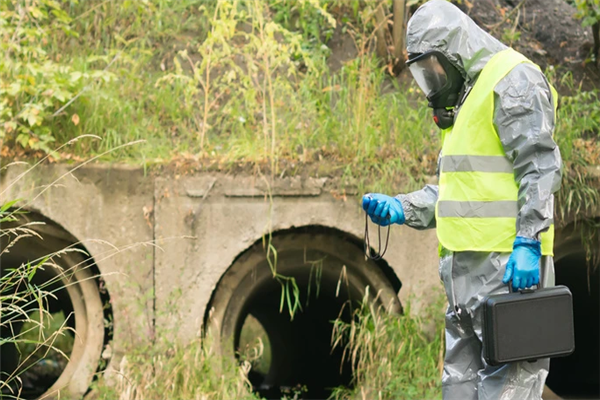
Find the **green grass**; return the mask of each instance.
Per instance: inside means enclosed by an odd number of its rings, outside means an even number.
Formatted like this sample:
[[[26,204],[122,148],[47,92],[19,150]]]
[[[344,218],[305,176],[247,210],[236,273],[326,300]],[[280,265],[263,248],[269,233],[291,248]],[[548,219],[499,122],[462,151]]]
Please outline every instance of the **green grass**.
[[[405,304],[405,313],[401,316],[381,312],[370,305],[363,304],[361,309],[356,310],[354,322],[348,323],[336,321],[334,335],[336,345],[343,346],[353,365],[353,388],[341,387],[334,391],[333,397],[339,399],[441,399],[441,379],[444,351],[444,314],[442,307],[445,300],[441,298],[418,316],[410,314],[410,304]],[[428,333],[423,328],[425,323],[432,323]]]
[[[25,263],[13,268],[4,267],[0,279],[0,327],[3,333],[0,339],[0,345],[7,354],[6,365],[0,377],[0,393],[2,398],[19,398],[20,392],[23,388],[25,379],[35,381],[35,375],[57,378],[67,363],[74,341],[73,331],[66,322],[63,312],[50,314],[48,304],[51,299],[56,297],[53,292],[58,289],[51,289],[52,284],[56,284],[57,277],[37,285],[34,277],[39,269],[58,267],[52,261],[55,254],[50,254],[45,258]],[[35,237],[41,238],[33,226],[42,224],[34,222],[25,222],[14,224],[18,215],[23,213],[10,209],[16,202],[8,202],[0,205],[0,239],[3,246],[0,252],[0,257],[5,257],[15,243],[24,238]],[[70,249],[65,249],[62,253],[69,253]]]
[[[335,345],[345,348],[346,356],[353,359],[353,388],[340,387],[333,390],[332,399],[374,399],[378,398],[431,399],[441,398],[441,371],[444,351],[442,298],[434,305],[417,316],[411,315],[409,304],[405,309],[405,315],[393,315],[367,305],[357,308],[353,322],[333,321],[335,326],[333,338]],[[256,341],[256,337],[265,337],[259,325],[247,326],[242,343],[247,343],[239,365],[235,360],[224,359],[214,352],[210,338],[194,341],[185,345],[163,341],[146,346],[127,349],[118,371],[106,380],[102,378],[95,384],[91,399],[104,400],[119,398],[123,400],[148,400],[168,398],[176,400],[221,398],[226,399],[259,399],[252,391],[247,376],[250,367],[260,369],[269,367],[261,356],[266,349]],[[424,329],[424,324],[430,324],[429,329]]]
[[[160,343],[128,350],[120,363],[118,373],[113,375],[109,383],[102,378],[95,384],[91,399],[151,400],[166,399],[178,400],[201,399],[259,399],[252,392],[246,376],[250,363],[236,364],[236,360],[227,360],[213,353],[209,344],[197,340],[184,346],[170,343]]]
[[[233,169],[240,168],[280,177],[305,172],[339,177],[340,185],[357,185],[359,190],[395,193],[421,186],[428,175],[434,174],[440,139],[426,103],[413,84],[403,84],[388,75],[368,49],[369,23],[358,10],[359,1],[353,1],[351,16],[343,25],[356,39],[358,57],[346,63],[340,71],[332,74],[325,63],[330,52],[322,45],[334,31],[322,7],[338,4],[334,1],[319,1],[322,10],[313,7],[309,1],[287,2],[271,0],[267,3],[253,0],[238,1],[239,8],[227,8],[227,4],[197,0],[152,0],[145,2],[98,0],[81,0],[63,5],[73,20],[68,23],[78,36],[68,36],[54,30],[41,45],[54,62],[70,66],[73,71],[93,74],[78,86],[77,98],[59,116],[43,120],[59,146],[80,135],[99,135],[100,141],[77,140],[62,157],[87,158],[142,138],[146,143],[110,153],[102,159],[157,167],[175,160],[189,161],[203,168]],[[419,318],[379,315],[366,307],[351,325],[338,324],[339,336],[351,354],[361,354],[355,361],[355,390],[341,388],[335,393],[337,398],[439,398],[439,371],[443,349],[440,320],[432,340],[421,333]],[[122,366],[123,377],[113,386],[98,382],[97,395],[101,398],[151,399],[156,398],[253,398],[240,366],[225,362],[197,341],[186,347],[169,343],[129,351]],[[585,166],[599,161],[600,102],[597,92],[581,92],[565,75],[562,79],[574,94],[561,97],[555,137],[565,161],[565,181],[557,202],[561,213],[584,212],[599,204],[598,193],[585,177]],[[10,138],[2,144],[14,151],[15,143]],[[218,374],[211,366],[224,363]],[[207,71],[211,90],[202,89],[207,85]]]
[[[66,332],[57,336],[56,340],[53,341],[52,346],[40,346],[39,343],[43,343],[45,339],[52,336],[57,332],[65,331],[66,324],[65,320],[65,316],[62,311],[54,314],[45,315],[44,311],[36,310],[30,314],[21,328],[21,337],[22,341],[16,344],[22,359],[29,359],[24,365],[25,368],[34,364],[42,358],[56,361],[60,363],[66,363],[67,359],[63,356],[70,354],[73,348],[74,338],[72,332]]]
[[[144,139],[147,143],[112,153],[103,160],[149,165],[162,165],[174,159],[199,160],[198,164],[213,164],[222,169],[243,166],[263,173],[292,174],[304,169],[346,178],[347,182],[379,189],[422,179],[411,177],[434,173],[438,136],[423,99],[416,95],[414,87],[399,87],[370,54],[359,27],[355,30],[360,56],[346,64],[339,73],[332,74],[325,64],[328,53],[322,41],[330,36],[332,27],[322,13],[307,2],[274,2],[271,12],[259,1],[239,1],[237,12],[218,2],[157,0],[142,3],[90,0],[66,8],[73,20],[70,25],[79,37],[67,37],[55,32],[46,48],[50,56],[82,73],[105,72],[88,78],[77,99],[64,110],[63,114],[47,122],[58,145],[78,136],[89,134],[101,136],[102,141],[78,141],[69,151],[76,159],[99,153],[131,141]],[[308,15],[322,25],[324,35],[318,36],[315,30],[319,25],[299,23],[298,15]],[[226,26],[239,26],[244,22],[253,27],[250,33],[227,31]],[[201,89],[206,77],[209,72],[210,88],[207,94]],[[310,168],[320,163],[328,167]]]
[[[108,73],[87,79],[82,93],[61,115],[47,122],[58,145],[82,134],[99,135],[100,141],[79,141],[69,150],[76,159],[88,157],[142,138],[146,143],[113,152],[102,160],[160,166],[175,160],[185,160],[200,167],[227,170],[235,168],[277,176],[305,173],[341,177],[341,184],[357,185],[361,190],[394,192],[413,189],[423,184],[427,175],[433,175],[439,147],[439,134],[424,100],[413,84],[399,84],[372,55],[368,38],[372,23],[370,14],[360,11],[359,2],[345,4],[334,1],[270,1],[242,0],[227,2],[156,0],[142,2],[87,0],[64,7],[72,19],[69,25],[79,36],[65,36],[55,31],[45,48],[50,56],[81,72],[104,71]],[[556,137],[566,161],[576,160],[598,146],[600,100],[595,92],[580,92],[566,75],[561,84],[570,86],[574,95],[561,97]],[[339,24],[354,37],[359,55],[336,73],[331,73],[325,63],[330,51],[323,45],[334,32],[328,10],[336,10]]]

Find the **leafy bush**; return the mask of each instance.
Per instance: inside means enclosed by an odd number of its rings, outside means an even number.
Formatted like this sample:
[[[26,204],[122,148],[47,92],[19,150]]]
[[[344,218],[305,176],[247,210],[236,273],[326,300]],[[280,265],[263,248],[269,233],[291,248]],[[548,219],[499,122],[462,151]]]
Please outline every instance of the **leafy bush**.
[[[600,232],[597,219],[593,218],[594,211],[600,204],[600,193],[597,187],[597,179],[592,176],[590,166],[598,165],[600,158],[600,94],[597,90],[591,91],[583,91],[574,84],[572,73],[566,74],[558,81],[550,72],[548,76],[554,81],[556,87],[559,84],[569,89],[571,95],[559,96],[559,105],[556,122],[555,137],[556,142],[559,147],[563,161],[562,181],[560,190],[556,195],[556,207],[555,212],[560,228],[574,221],[578,224],[582,243],[585,250],[588,264],[588,279],[594,270],[600,266]]]
[[[576,15],[578,18],[582,19],[582,26],[584,27],[591,26],[594,45],[592,52],[592,55],[595,59],[596,64],[599,65],[600,61],[600,0],[574,0],[578,11]]]
[[[0,0],[0,49],[3,55],[0,59],[0,141],[16,142],[24,148],[49,152],[49,144],[55,140],[55,132],[49,127],[49,121],[59,118],[69,117],[65,110],[68,105],[77,98],[86,83],[95,79],[110,80],[110,75],[107,71],[89,70],[76,70],[58,54],[50,55],[48,50],[56,41],[63,37],[76,37],[77,33],[71,29],[71,19],[58,2],[53,0]],[[80,118],[74,113],[70,118],[73,124],[78,124]]]

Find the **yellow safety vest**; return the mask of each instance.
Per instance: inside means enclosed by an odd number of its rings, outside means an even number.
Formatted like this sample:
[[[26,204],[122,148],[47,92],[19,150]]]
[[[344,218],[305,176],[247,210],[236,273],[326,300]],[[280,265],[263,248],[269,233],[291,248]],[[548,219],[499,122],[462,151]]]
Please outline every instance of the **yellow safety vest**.
[[[507,157],[493,123],[494,111],[494,88],[514,67],[521,63],[533,63],[521,54],[511,49],[507,49],[493,56],[483,69],[473,88],[462,105],[453,127],[443,132],[442,158],[440,167],[439,196],[436,206],[436,216],[437,234],[441,247],[454,251],[511,252],[513,242],[516,236],[516,220],[519,209],[518,204],[518,186],[514,177],[513,164]],[[542,248],[542,255],[553,255],[554,224],[549,230],[541,234]],[[556,112],[557,94],[554,88],[550,86]]]

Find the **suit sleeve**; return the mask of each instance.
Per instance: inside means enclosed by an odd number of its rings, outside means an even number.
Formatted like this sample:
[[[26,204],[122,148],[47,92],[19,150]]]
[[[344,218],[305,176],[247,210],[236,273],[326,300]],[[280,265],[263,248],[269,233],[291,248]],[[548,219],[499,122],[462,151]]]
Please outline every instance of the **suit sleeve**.
[[[396,196],[401,201],[406,220],[404,225],[420,230],[436,228],[435,210],[435,206],[437,202],[439,190],[437,185],[426,185],[423,189],[413,192]],[[439,178],[439,165],[441,158],[441,152],[438,160],[436,173]]]
[[[521,64],[516,67],[496,85],[494,92],[494,124],[506,154],[513,163],[515,180],[519,186],[518,197],[517,235],[538,240],[540,233],[546,231],[553,222],[554,200],[553,194],[560,188],[562,162],[559,149],[553,138],[555,115],[552,94],[545,77],[538,69],[529,64]]]

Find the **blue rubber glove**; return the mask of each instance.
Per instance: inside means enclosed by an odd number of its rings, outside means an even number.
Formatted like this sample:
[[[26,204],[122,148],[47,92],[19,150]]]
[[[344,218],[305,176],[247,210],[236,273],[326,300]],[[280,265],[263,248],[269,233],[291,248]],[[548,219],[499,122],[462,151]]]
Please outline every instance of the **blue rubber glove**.
[[[364,195],[362,201],[362,206],[365,211],[371,218],[373,222],[381,226],[387,226],[394,223],[401,224],[405,223],[405,218],[402,206],[399,199],[382,194],[374,193]]]
[[[533,239],[517,236],[513,244],[513,251],[509,259],[503,279],[503,284],[508,284],[512,280],[513,290],[517,291],[539,284],[540,274],[541,242]]]

